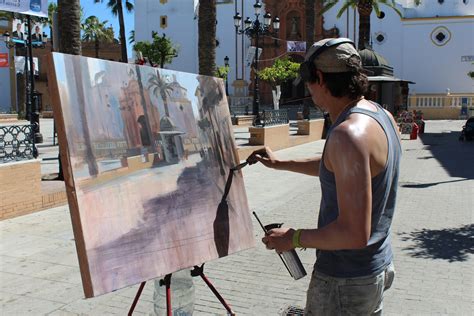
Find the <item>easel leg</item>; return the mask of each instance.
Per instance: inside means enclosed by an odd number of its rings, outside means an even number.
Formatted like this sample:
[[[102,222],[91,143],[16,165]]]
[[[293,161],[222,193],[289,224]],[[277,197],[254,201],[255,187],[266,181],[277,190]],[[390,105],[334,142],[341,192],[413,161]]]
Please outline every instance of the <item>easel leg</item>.
[[[194,266],[194,268],[191,272],[192,277],[193,276],[197,276],[199,275],[217,298],[227,311],[228,315],[235,315],[228,303],[225,300],[216,289],[210,281],[205,275],[203,271],[204,263],[201,267],[197,266]]]
[[[171,285],[171,274],[169,274],[165,276],[164,280],[160,280],[160,285],[162,285],[164,284],[166,288],[166,302],[167,316],[172,316],[171,294],[170,283]]]
[[[145,281],[143,282],[142,282],[138,290],[134,300],[128,313],[128,316],[130,316],[132,315],[135,308],[137,304],[143,290],[146,283],[146,281]]]
[[[160,285],[165,285],[166,289],[166,302],[167,316],[172,316],[171,297],[171,292],[170,288],[171,280],[171,274],[167,274],[164,279],[160,280]],[[142,282],[139,288],[132,304],[128,313],[128,316],[132,316],[135,308],[137,304],[143,290],[146,283],[146,281]]]

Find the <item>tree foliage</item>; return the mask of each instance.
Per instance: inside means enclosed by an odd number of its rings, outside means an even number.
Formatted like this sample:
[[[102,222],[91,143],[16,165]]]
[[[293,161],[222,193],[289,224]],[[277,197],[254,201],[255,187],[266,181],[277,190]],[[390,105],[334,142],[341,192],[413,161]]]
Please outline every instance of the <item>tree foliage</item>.
[[[365,48],[368,44],[370,39],[370,27],[371,29],[370,20],[370,16],[373,10],[378,17],[381,14],[380,7],[381,4],[385,5],[391,8],[402,18],[402,13],[397,9],[395,0],[320,0],[324,2],[323,3],[323,8],[320,13],[321,15],[328,11],[341,1],[344,1],[342,6],[339,10],[337,14],[337,18],[339,18],[345,13],[348,8],[357,8],[359,16],[359,32],[358,49],[361,50]]]
[[[273,88],[281,84],[286,81],[293,79],[297,77],[300,65],[300,64],[292,61],[287,57],[283,58],[275,59],[275,63],[271,67],[267,67],[258,72],[258,75],[260,79],[271,84]]]
[[[96,58],[100,57],[99,56],[99,46],[100,42],[112,42],[114,38],[114,32],[112,27],[105,27],[108,22],[107,20],[101,21],[95,16],[89,16],[84,22],[81,26],[83,32],[82,36],[82,40],[89,42],[95,42],[95,48]]]
[[[128,58],[126,44],[127,44],[126,40],[125,25],[123,11],[123,0],[107,0],[107,4],[108,8],[110,8],[113,15],[118,17],[120,29],[119,30],[119,35],[121,47],[122,58],[122,62],[128,63]],[[129,0],[125,0],[125,8],[129,13],[133,11],[134,7],[133,2]],[[94,0],[95,3],[104,2],[104,0]]]
[[[230,67],[228,66],[218,66],[216,69],[214,76],[219,78],[226,79],[230,70]]]
[[[151,66],[155,67],[159,65],[162,69],[166,63],[167,64],[171,63],[174,57],[176,57],[179,50],[177,46],[172,43],[171,39],[167,37],[163,33],[163,36],[159,36],[157,32],[152,32],[152,38],[153,38],[152,42],[146,41],[141,41],[136,43],[133,47],[136,52],[141,52],[144,58],[149,62]]]

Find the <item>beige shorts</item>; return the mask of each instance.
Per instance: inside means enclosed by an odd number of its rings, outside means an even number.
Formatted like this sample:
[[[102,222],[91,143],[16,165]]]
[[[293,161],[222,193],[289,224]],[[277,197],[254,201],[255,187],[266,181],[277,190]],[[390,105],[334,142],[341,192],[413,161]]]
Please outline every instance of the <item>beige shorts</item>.
[[[391,286],[394,279],[395,272],[392,262],[385,270],[376,275],[367,277],[347,278],[339,278],[328,276],[314,269],[307,293],[307,299],[305,311],[305,315],[381,315],[382,313],[384,291],[388,290]]]

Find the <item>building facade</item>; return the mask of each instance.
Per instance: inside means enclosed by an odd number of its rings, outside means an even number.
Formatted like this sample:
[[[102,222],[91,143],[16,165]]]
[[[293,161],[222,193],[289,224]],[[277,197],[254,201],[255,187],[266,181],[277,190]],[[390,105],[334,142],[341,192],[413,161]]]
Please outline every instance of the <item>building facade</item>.
[[[395,11],[388,7],[381,5],[382,16],[378,17],[373,13],[371,17],[371,39],[373,50],[385,57],[394,69],[394,76],[415,81],[416,85],[411,87],[412,93],[445,93],[448,89],[454,93],[473,93],[474,83],[466,74],[473,69],[472,63],[474,59],[474,1],[464,0],[452,0],[448,1],[438,0],[421,1],[420,5],[415,5],[413,0],[397,0],[397,8],[402,12],[403,18],[399,17]],[[336,16],[341,6],[338,5],[325,14],[326,24],[334,25],[341,30],[341,35],[351,38],[357,42],[357,12],[355,16],[356,21],[354,24],[354,10],[351,9],[339,19]]]

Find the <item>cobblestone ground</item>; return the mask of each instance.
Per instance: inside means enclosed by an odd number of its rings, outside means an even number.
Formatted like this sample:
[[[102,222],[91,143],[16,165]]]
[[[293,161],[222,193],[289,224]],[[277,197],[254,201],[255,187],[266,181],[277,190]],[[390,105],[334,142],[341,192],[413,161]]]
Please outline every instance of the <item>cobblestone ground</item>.
[[[392,229],[397,275],[392,288],[386,293],[384,315],[472,315],[474,303],[473,281],[474,245],[473,239],[474,181],[474,142],[464,143],[457,141],[463,121],[428,121],[424,135],[417,140],[402,140],[403,156],[397,210]],[[61,207],[1,222],[0,275],[0,300],[3,315],[45,315],[124,315],[130,306],[138,286],[134,286],[92,299],[84,300],[69,216],[67,207]],[[206,263],[204,271],[238,315],[279,315],[287,305],[303,306],[309,276],[294,282],[274,252],[267,250],[257,241],[257,247],[222,259]],[[243,170],[251,210],[256,212],[264,223],[283,222],[284,226],[306,228],[315,227],[321,193],[318,178],[272,170],[256,165]],[[202,280],[195,279],[196,291],[195,315],[226,315],[225,311]],[[278,156],[284,158],[304,157],[323,152],[324,141],[320,141],[276,152]],[[148,282],[136,310],[136,315],[149,314],[153,311],[153,282]],[[315,258],[314,250],[298,251],[309,275]],[[260,239],[262,235],[258,222],[254,221],[254,238]]]

